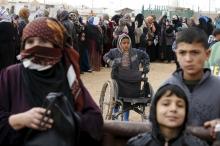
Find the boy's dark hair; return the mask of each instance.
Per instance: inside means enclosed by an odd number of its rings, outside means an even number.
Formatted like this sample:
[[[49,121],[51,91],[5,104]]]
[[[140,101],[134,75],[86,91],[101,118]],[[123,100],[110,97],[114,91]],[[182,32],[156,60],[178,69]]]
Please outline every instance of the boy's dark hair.
[[[188,103],[186,94],[185,93],[181,88],[176,85],[168,84],[164,86],[163,86],[159,89],[157,91],[154,97],[155,99],[156,97],[157,101],[168,91],[170,91],[169,95],[167,95],[168,97],[174,95],[178,96],[178,97],[183,99],[186,103],[186,104]]]
[[[176,45],[178,45],[178,44],[183,42],[186,43],[192,44],[193,43],[201,43],[205,49],[208,49],[209,48],[208,41],[208,37],[204,31],[203,30],[196,27],[189,27],[191,28],[186,28],[181,31],[177,33],[176,40]]]
[[[214,30],[212,34],[214,36],[220,35],[220,29],[218,28],[214,29]]]

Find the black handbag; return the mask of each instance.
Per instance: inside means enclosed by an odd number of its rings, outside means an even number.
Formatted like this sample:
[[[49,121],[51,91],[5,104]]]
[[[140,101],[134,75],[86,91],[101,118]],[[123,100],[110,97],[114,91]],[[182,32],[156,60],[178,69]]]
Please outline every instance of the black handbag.
[[[65,96],[61,93],[49,93],[43,106],[47,111],[50,110],[51,112],[51,117],[54,121],[52,128],[47,130],[48,131],[40,131],[31,129],[28,133],[25,140],[25,146],[75,146],[77,145],[79,137],[79,126],[80,120],[78,115],[74,111],[73,106],[69,101],[66,96]]]

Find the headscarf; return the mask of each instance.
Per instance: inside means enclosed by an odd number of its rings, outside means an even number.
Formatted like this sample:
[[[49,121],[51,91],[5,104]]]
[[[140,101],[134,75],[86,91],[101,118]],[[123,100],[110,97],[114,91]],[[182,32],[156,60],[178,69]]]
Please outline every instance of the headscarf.
[[[41,17],[43,18],[37,18],[37,19],[33,21],[28,24],[27,25],[23,31],[22,40],[22,49],[24,48],[24,44],[27,39],[31,37],[40,37],[46,40],[47,40],[56,46],[62,49],[64,48],[64,35],[63,33],[65,29],[62,25],[53,19],[48,19],[45,17]]]
[[[130,14],[126,14],[122,17],[126,20],[129,21],[131,21],[131,17]]]
[[[58,62],[58,64],[62,63],[63,69],[66,74],[69,85],[70,90],[71,88],[71,93],[75,99],[75,100],[77,104],[76,110],[81,110],[83,105],[83,100],[80,85],[79,87],[80,79],[80,72],[78,63],[79,57],[78,53],[67,43],[68,38],[67,40],[65,33],[67,33],[65,28],[56,20],[52,18],[41,17],[34,20],[27,25],[24,29],[22,39],[22,44],[23,42],[22,48],[24,48],[25,41],[29,38],[32,37],[40,37],[43,39],[47,40],[52,43],[55,47],[53,51],[48,50],[48,48],[40,47],[41,49],[38,47],[25,50],[22,51],[20,55],[21,55],[22,60],[28,57],[36,57],[37,52],[38,53],[44,57],[52,57],[49,59],[56,59],[55,56],[57,55],[61,55],[63,60]],[[72,73],[75,72],[76,79],[71,78],[73,77]],[[54,66],[59,67],[59,64]],[[59,49],[60,51],[57,50]]]
[[[20,9],[19,13],[19,17],[20,17],[26,21],[26,23],[30,22],[28,20],[30,13],[29,9],[25,7],[24,7]]]
[[[93,17],[93,16],[89,18],[88,21],[89,24],[96,26],[99,24],[100,20],[100,18],[98,17]]]
[[[62,22],[62,21],[67,20],[69,19],[69,15],[68,11],[64,10],[63,11],[59,11],[57,14],[57,19]]]
[[[44,15],[44,14],[43,10],[40,9],[36,11],[38,12],[35,13],[34,19],[38,18],[39,17],[43,17]]]
[[[44,15],[45,17],[49,17],[49,13],[50,14],[48,10],[46,9],[44,9]]]
[[[103,16],[103,20],[105,20],[109,21],[109,15],[107,14],[103,14],[102,18]]]
[[[48,17],[49,15],[49,11],[45,9],[41,9],[37,10],[37,12],[35,14],[34,20],[35,19],[39,17]]]
[[[119,35],[118,37],[117,48],[119,48],[122,52],[121,41],[125,38],[129,39],[130,45],[129,51],[131,47],[131,40],[129,36],[130,35],[128,35],[124,33],[124,34]]]
[[[111,19],[112,22],[113,20],[116,24],[117,26],[119,23],[119,21],[122,17],[122,15],[119,15],[118,14],[114,15]]]
[[[79,20],[79,14],[77,10],[71,10],[73,11],[69,12],[69,19],[73,21],[75,23],[77,23]]]
[[[122,17],[123,21],[125,21],[127,25],[131,25],[132,22],[130,14],[126,14]]]
[[[123,34],[124,33],[128,34],[129,33],[128,28],[126,24],[126,23],[125,19],[121,18],[119,21],[119,24],[114,31],[114,34],[118,36],[119,35]]]
[[[208,23],[209,19],[207,16],[200,16],[199,18],[199,22],[201,21],[205,21],[203,22]]]
[[[135,16],[135,21],[139,22],[138,23],[138,26],[136,27],[141,27],[143,25],[144,15],[142,14],[137,14],[136,18]]]
[[[119,20],[119,26],[124,26],[128,23],[127,22],[125,19],[122,18],[120,19]]]
[[[0,8],[0,22],[11,22],[11,19],[7,11],[3,9]]]

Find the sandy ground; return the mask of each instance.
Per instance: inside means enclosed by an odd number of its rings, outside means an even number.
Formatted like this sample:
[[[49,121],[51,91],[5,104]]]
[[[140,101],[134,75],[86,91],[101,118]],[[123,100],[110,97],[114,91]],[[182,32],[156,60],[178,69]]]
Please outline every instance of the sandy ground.
[[[81,75],[83,82],[87,88],[97,104],[98,104],[100,94],[102,86],[106,80],[107,81],[110,77],[110,68],[102,68],[100,72],[85,73]],[[176,67],[174,63],[169,64],[167,63],[151,63],[150,70],[150,71],[148,74],[149,81],[153,87],[154,91],[159,87],[161,83],[165,81],[172,73],[175,69],[175,67]],[[130,119],[136,119],[137,115],[135,115],[132,111]]]

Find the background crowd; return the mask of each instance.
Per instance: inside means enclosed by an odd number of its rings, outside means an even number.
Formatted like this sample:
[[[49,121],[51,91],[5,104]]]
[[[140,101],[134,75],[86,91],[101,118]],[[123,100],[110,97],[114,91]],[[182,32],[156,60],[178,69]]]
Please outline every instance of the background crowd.
[[[184,28],[195,26],[204,30],[208,36],[211,36],[215,28],[219,28],[220,17],[219,16],[214,20],[206,16],[201,16],[197,21],[193,18],[187,18],[174,15],[170,18],[166,15],[161,16],[160,18],[156,18],[155,15],[145,16],[138,14],[134,17],[129,14],[117,14],[110,18],[108,13],[98,17],[96,16],[91,16],[84,20],[80,15],[77,10],[67,11],[62,9],[58,10],[56,19],[64,25],[68,32],[75,50],[77,50],[80,55],[80,65],[81,73],[85,72],[100,71],[101,67],[107,66],[101,57],[112,48],[115,48],[118,36],[123,33],[128,34],[132,42],[132,47],[146,51],[148,53],[151,62],[157,61],[166,62],[168,63],[175,60],[175,56],[172,47],[175,41],[176,33]],[[10,11],[3,8],[0,9],[0,33],[0,48],[1,62],[0,69],[17,62],[16,56],[19,54],[21,46],[21,41],[22,31],[25,25],[29,23],[29,16],[30,14],[29,9],[25,7],[20,9],[19,14],[10,14]],[[47,17],[51,14],[46,10],[41,10],[36,13],[34,17],[35,19],[39,17]],[[210,37],[209,42],[214,42],[213,37]]]

